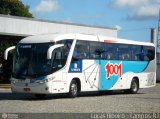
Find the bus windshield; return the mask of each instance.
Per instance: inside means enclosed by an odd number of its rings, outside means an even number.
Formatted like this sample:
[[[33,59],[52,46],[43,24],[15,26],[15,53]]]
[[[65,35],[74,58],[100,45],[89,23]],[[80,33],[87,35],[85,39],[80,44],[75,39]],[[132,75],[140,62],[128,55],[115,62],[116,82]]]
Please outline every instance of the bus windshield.
[[[50,62],[51,61],[47,60],[47,53],[48,49],[53,43],[44,43],[42,44],[20,44],[17,46],[13,60],[13,77],[20,78],[27,77],[25,76],[30,76],[34,77],[41,76],[45,75],[49,73]]]
[[[54,45],[53,43],[46,43],[28,44],[18,44],[13,58],[13,72],[12,76],[15,78],[21,79],[25,79],[27,77],[35,78],[48,75],[60,69],[65,66],[65,65],[72,42],[72,40],[63,40],[56,43],[54,44],[64,44],[64,46],[56,49],[52,52],[52,57],[51,59],[47,59],[47,52],[49,48],[50,47]]]

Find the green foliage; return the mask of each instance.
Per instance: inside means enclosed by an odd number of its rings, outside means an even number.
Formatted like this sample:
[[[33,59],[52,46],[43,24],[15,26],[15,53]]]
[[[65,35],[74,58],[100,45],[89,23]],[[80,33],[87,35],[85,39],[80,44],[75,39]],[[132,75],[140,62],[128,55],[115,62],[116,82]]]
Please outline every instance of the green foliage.
[[[3,60],[5,59],[3,58],[5,49],[13,45],[18,42],[21,38],[22,37],[15,37],[11,36],[13,37],[2,35],[0,35],[0,83],[9,83],[9,79],[11,75],[12,65],[12,53],[8,54],[11,56],[9,56],[7,61]],[[0,14],[10,15],[17,16],[27,17],[31,18],[33,17],[31,13],[29,11],[29,6],[25,6],[20,0],[0,0]]]
[[[3,83],[8,83],[11,81],[9,80],[12,72],[12,59],[14,50],[11,52],[9,52],[8,60],[4,60],[4,52],[8,47],[13,46],[24,37],[18,36],[14,36],[0,35],[0,84]]]
[[[33,17],[31,13],[29,11],[29,6],[25,6],[20,0],[0,0],[0,14],[10,15],[17,16],[28,17],[32,18]]]

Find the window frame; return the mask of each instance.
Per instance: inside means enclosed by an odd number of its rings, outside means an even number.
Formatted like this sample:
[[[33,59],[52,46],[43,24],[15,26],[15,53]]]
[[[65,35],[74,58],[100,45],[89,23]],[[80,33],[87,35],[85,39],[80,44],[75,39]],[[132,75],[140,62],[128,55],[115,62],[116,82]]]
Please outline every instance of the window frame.
[[[130,44],[116,43],[108,43],[97,41],[82,40],[78,40],[78,38],[75,45],[76,48],[77,42],[83,42],[87,44],[83,46],[87,46],[87,50],[86,53],[90,56],[85,55],[87,56],[84,58],[75,58],[79,60],[80,59],[95,60],[113,60],[126,61],[146,61],[146,60],[144,60],[144,47],[152,47],[154,51],[152,52],[155,52],[155,48],[154,46],[138,45],[134,44]],[[98,47],[102,49],[99,50],[103,51],[104,49],[104,54],[101,54],[101,57],[97,58],[99,57],[95,58],[91,57],[91,44],[93,43],[98,44]],[[127,54],[129,58],[127,59],[119,59],[120,52],[120,48],[121,46],[125,46],[127,51],[128,51],[128,54]],[[110,51],[107,49],[110,49],[113,48],[113,53],[112,51],[113,57],[111,59],[107,59],[107,50]],[[140,56],[137,56],[137,60],[134,58],[132,57],[135,57],[134,51],[136,50],[134,49],[138,49],[137,53],[139,54],[136,54]],[[155,58],[155,53],[154,54],[154,60]],[[73,56],[72,54],[72,58],[73,60]],[[147,61],[151,61],[152,60],[148,60]],[[75,48],[74,49],[75,51]]]

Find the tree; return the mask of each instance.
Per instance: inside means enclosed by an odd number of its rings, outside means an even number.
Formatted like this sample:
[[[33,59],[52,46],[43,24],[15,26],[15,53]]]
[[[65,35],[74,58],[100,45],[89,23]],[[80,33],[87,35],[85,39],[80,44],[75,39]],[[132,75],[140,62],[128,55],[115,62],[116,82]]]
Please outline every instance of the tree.
[[[29,6],[25,6],[20,0],[0,0],[0,14],[10,15],[17,16],[28,17],[32,18],[33,17],[31,13],[29,11]]]
[[[0,84],[3,83],[1,84],[6,83],[10,83],[10,80],[9,80],[11,76],[12,70],[12,64],[13,60],[12,62],[13,54],[14,50],[10,52],[9,53],[8,59],[6,60],[4,60],[4,53],[5,49],[6,49],[11,46],[15,45],[16,43],[20,41],[20,39],[25,38],[21,36],[14,36],[0,35]]]
[[[0,35],[0,83],[9,83],[9,79],[11,75],[12,65],[12,56],[10,56],[10,57],[6,62],[3,58],[4,54],[4,50],[8,47],[19,41],[21,38],[17,36],[17,37],[10,36],[4,35]],[[25,6],[20,0],[0,0],[0,14],[10,15],[17,16],[27,17],[31,18],[33,17],[31,13],[29,11],[29,6]],[[12,55],[11,53],[10,55]]]

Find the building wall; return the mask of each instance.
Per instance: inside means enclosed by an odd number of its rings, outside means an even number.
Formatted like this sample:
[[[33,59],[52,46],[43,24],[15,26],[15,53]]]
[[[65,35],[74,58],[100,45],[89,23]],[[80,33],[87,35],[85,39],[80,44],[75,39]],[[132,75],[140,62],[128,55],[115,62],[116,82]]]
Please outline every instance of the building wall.
[[[159,80],[160,82],[160,63],[157,63],[157,80]]]
[[[93,26],[77,24],[67,23],[63,22],[59,22],[51,21],[41,20],[30,18],[19,17],[4,15],[0,15],[0,34],[15,35],[25,36],[32,35],[40,34],[53,33],[77,33],[94,34],[105,35],[113,37],[117,37],[117,29],[113,28],[103,27],[97,26]]]
[[[157,80],[159,80],[160,82],[160,53],[157,53]]]

